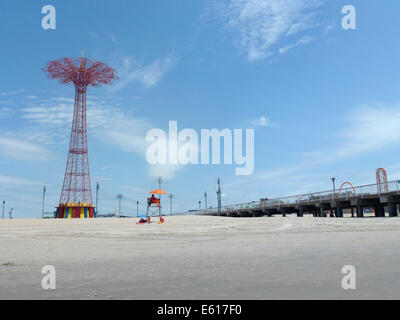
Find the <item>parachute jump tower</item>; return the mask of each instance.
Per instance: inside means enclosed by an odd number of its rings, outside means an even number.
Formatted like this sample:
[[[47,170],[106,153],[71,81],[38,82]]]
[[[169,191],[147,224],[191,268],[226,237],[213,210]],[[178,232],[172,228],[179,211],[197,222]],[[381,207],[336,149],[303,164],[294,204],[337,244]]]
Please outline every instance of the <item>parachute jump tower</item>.
[[[96,214],[92,199],[88,155],[86,111],[86,93],[88,86],[98,87],[107,84],[111,84],[113,80],[117,80],[116,71],[102,62],[91,60],[83,57],[83,54],[81,58],[63,58],[49,62],[43,70],[47,74],[49,78],[58,80],[63,84],[73,84],[75,88],[75,100],[72,126],[68,157],[62,191],[56,217],[59,218],[94,218]]]

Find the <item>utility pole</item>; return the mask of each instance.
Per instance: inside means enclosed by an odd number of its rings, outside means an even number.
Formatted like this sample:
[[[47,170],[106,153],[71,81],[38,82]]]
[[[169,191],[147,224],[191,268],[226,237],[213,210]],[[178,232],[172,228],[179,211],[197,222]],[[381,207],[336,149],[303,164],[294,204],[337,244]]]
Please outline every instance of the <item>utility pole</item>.
[[[5,201],[3,200],[2,216],[2,219],[4,219],[5,207]]]
[[[170,200],[170,214],[171,216],[173,212],[172,205],[173,199],[176,197],[172,194],[169,194],[168,197]]]
[[[43,188],[43,192],[42,205],[42,220],[44,217],[44,209],[45,199],[46,187],[44,184]]]
[[[158,183],[159,190],[162,190],[162,185],[164,182],[164,181],[160,175],[157,181]],[[161,194],[159,195],[160,199],[160,204],[161,202],[162,194],[161,196]]]
[[[139,201],[137,201],[136,205],[137,203],[137,219],[139,216]]]
[[[96,212],[98,212],[98,201],[99,191],[100,187],[99,182],[97,182],[96,187]]]
[[[221,214],[222,200],[221,198],[222,198],[221,182],[220,178],[218,178],[217,185],[217,196],[218,212],[218,216],[222,215]]]
[[[119,207],[118,214],[120,218],[121,216],[121,201],[123,198],[124,197],[123,194],[119,194],[118,193],[117,198],[119,201]]]
[[[332,177],[334,178],[331,178],[331,179],[333,183],[333,199],[335,197],[336,189],[335,183],[336,179],[337,178]]]
[[[164,182],[161,176],[160,175],[157,181],[158,185],[160,190],[162,190],[162,185]]]
[[[206,213],[208,208],[206,207],[208,207],[207,202],[208,199],[206,198],[208,197],[207,192],[204,193],[205,203],[205,212],[206,210]]]

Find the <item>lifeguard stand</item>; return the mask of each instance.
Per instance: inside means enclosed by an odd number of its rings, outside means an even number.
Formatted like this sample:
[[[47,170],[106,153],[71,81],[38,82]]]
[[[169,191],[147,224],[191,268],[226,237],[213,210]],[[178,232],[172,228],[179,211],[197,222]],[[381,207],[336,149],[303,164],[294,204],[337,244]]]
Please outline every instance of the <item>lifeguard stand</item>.
[[[168,193],[162,190],[158,189],[148,193],[152,195],[147,200],[147,211],[146,215],[148,222],[151,217],[159,217],[161,220],[162,216],[161,194],[162,195],[166,195]],[[154,196],[156,195],[160,196],[158,197]]]

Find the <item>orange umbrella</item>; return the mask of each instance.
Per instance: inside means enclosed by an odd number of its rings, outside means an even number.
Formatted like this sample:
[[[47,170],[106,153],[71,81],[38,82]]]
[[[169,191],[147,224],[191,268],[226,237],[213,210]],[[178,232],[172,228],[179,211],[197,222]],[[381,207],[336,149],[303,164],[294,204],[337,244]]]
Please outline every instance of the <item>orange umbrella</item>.
[[[151,194],[157,194],[161,195],[164,194],[164,195],[168,193],[162,190],[158,189],[156,190],[155,190],[151,192],[148,193]]]

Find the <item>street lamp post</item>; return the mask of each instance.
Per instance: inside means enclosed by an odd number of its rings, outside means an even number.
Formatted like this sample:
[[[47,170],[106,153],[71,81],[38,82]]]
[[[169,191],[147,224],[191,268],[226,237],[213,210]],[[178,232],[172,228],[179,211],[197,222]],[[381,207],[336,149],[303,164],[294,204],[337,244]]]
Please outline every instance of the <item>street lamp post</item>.
[[[331,178],[333,185],[333,192],[332,199],[336,198],[335,197],[336,189],[336,185],[335,184],[336,178],[332,177],[334,178]]]
[[[199,201],[199,211],[201,211],[201,201]]]
[[[96,187],[96,212],[98,212],[98,203],[99,191],[100,187],[99,182],[97,182]]]
[[[208,196],[206,191],[204,194],[205,202],[205,210],[207,213],[207,202],[208,198],[207,200]]]
[[[137,219],[139,216],[139,201],[137,201],[136,205],[137,203]]]
[[[5,207],[5,201],[3,200],[2,216],[2,219],[4,219]]]
[[[221,182],[220,178],[218,178],[217,185],[218,185],[217,192],[217,198],[218,212],[218,216],[221,216],[222,202],[222,197]]]
[[[43,188],[43,192],[42,205],[42,220],[44,217],[44,207],[45,199],[46,187],[44,184]]]
[[[172,215],[173,211],[173,199],[175,198],[174,194],[169,194],[168,197],[170,200],[170,215]]]
[[[118,214],[120,218],[121,216],[121,201],[124,196],[122,195],[124,194],[118,194],[117,197],[119,201],[119,205]]]

